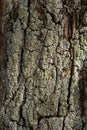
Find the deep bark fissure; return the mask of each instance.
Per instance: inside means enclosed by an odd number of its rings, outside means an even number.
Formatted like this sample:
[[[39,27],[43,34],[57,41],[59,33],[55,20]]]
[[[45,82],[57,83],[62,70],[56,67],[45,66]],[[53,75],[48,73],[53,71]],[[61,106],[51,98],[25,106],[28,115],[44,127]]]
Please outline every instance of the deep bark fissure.
[[[32,126],[29,126],[30,130],[34,130]]]
[[[19,84],[20,77],[22,73],[23,75],[22,71],[23,63],[23,59],[24,49],[24,45],[22,45],[20,56],[20,60],[19,67],[20,65],[19,70],[19,74],[17,80]]]
[[[60,117],[59,113],[60,111],[60,109],[61,103],[59,98],[58,102],[57,113],[57,117]]]
[[[24,115],[23,117],[23,107],[26,101],[26,87],[24,83],[24,85],[25,87],[23,96],[23,100],[20,106],[19,111],[20,118],[19,121],[19,125],[24,126],[26,127]],[[26,81],[26,80],[25,79],[25,81]]]
[[[27,25],[27,29],[29,27],[30,19],[30,0],[28,0],[28,8],[27,12],[28,10],[28,14]]]
[[[63,119],[62,130],[64,130],[65,126],[65,120],[66,116],[64,116]]]
[[[26,33],[28,26],[27,27],[27,28],[23,30],[23,35],[24,37],[21,49],[20,56],[19,71],[18,79],[18,83],[19,82],[21,74],[24,76],[22,71],[23,67],[23,63],[24,51],[25,46],[26,42]]]
[[[80,130],[84,130],[85,125],[83,119],[82,121],[82,129]]]
[[[58,82],[58,70],[57,66],[55,66],[56,72],[56,76],[54,89],[54,93],[56,93],[56,89]]]
[[[39,0],[40,1],[34,0],[18,1],[14,0],[13,2],[7,0],[7,5],[10,5],[5,9],[7,9],[6,20],[7,18],[6,24],[8,24],[8,28],[7,35],[8,39],[7,52],[6,59],[9,61],[3,61],[4,65],[1,64],[0,66],[7,70],[7,77],[3,77],[6,79],[8,76],[8,81],[9,87],[11,92],[9,92],[8,97],[4,96],[4,102],[6,98],[6,102],[3,104],[5,117],[9,119],[8,123],[3,117],[4,126],[8,126],[8,129],[10,129],[10,122],[13,125],[12,130],[16,129],[37,130],[35,129],[41,130],[45,129],[51,130],[59,129],[66,130],[75,128],[83,130],[86,128],[86,124],[84,120],[86,108],[85,106],[86,96],[84,82],[87,79],[83,77],[85,73],[82,64],[84,58],[86,54],[86,45],[85,40],[77,42],[84,33],[85,32],[79,33],[79,27],[83,29],[82,26],[87,24],[84,24],[84,20],[83,17],[86,10],[87,12],[86,1],[79,0],[75,1],[63,0],[49,0],[51,1]],[[2,28],[0,24],[1,29],[0,30],[1,43],[3,43],[2,38],[5,35],[2,35]],[[79,71],[82,72],[83,76],[79,78]],[[76,6],[81,2],[81,8]],[[2,12],[0,17],[2,25]],[[78,122],[78,118],[80,118],[79,121],[81,122],[79,126]],[[4,54],[0,51],[0,57]],[[3,1],[1,0],[0,3],[0,8]],[[2,63],[2,59],[0,59],[0,63]],[[2,46],[1,51],[4,50]],[[55,52],[55,48],[58,47]],[[69,124],[72,122],[74,124]],[[80,102],[80,105],[77,104]],[[16,57],[18,58],[16,61]],[[2,129],[6,129],[5,127]]]
[[[23,44],[21,48],[21,52],[20,61],[19,66],[20,64],[20,71],[18,77],[18,82],[19,82],[22,75],[25,81],[24,85],[24,89],[23,94],[24,92],[23,96],[23,100],[19,108],[19,116],[20,118],[18,124],[19,125],[26,127],[24,115],[23,117],[23,107],[26,101],[26,87],[25,82],[26,84],[26,79],[23,73],[23,63],[24,53],[25,49],[24,51],[25,47],[26,41],[26,33],[27,29],[29,26],[30,14],[29,10],[30,4],[30,0],[28,0],[28,17],[26,30],[25,28],[23,31],[24,38],[23,36],[24,40],[23,38]],[[31,128],[31,130],[32,130],[32,129]]]
[[[70,45],[69,51],[70,53],[70,76],[68,90],[67,101],[68,107],[67,108],[69,112],[70,109],[70,101],[71,91],[72,81],[74,70],[74,49],[70,40],[69,39]]]
[[[66,129],[65,128],[65,124],[66,118],[67,117],[69,112],[70,112],[70,101],[71,91],[72,81],[74,70],[74,49],[71,42],[71,39],[69,39],[70,45],[69,51],[70,55],[70,77],[68,86],[68,90],[67,101],[67,106],[68,104],[66,114],[63,118],[63,121],[62,130]],[[58,109],[58,114],[59,112],[59,106],[62,104],[60,103],[59,102]]]

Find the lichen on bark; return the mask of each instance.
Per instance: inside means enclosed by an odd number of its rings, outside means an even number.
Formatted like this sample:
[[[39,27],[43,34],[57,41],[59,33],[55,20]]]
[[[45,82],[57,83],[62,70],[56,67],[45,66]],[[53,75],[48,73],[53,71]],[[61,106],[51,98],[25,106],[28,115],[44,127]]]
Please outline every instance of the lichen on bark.
[[[87,126],[87,97],[86,83],[87,75],[86,73],[87,69],[87,60],[86,56],[87,50],[87,22],[86,15],[87,11],[86,6],[81,0],[76,1],[74,0],[60,1],[62,0],[24,0],[8,0],[3,4],[5,15],[3,16],[5,20],[2,22],[5,31],[3,36],[5,40],[4,46],[6,43],[5,50],[1,49],[3,53],[0,56],[0,62],[2,62],[1,71],[2,90],[4,91],[3,98],[1,106],[0,117],[0,129],[15,130],[86,130]],[[3,61],[3,54],[5,54],[5,58]],[[0,16],[1,21],[2,16]]]

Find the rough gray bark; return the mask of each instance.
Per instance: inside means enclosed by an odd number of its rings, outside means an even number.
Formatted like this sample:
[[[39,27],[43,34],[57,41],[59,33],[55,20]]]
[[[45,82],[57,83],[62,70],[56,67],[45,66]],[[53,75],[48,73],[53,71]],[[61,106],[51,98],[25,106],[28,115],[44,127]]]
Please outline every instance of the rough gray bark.
[[[62,0],[64,1],[58,0],[5,0],[7,1],[0,0],[0,19],[1,23],[0,28],[0,83],[0,130],[87,130],[87,5],[86,7],[87,2],[84,0]]]

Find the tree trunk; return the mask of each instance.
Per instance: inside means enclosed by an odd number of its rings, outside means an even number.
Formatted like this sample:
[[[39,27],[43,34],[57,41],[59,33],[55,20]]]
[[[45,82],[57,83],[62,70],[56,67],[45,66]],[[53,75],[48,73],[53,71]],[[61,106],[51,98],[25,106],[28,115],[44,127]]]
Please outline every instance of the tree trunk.
[[[0,130],[87,130],[87,5],[87,0],[62,0],[16,0],[0,0],[0,43],[0,106]]]

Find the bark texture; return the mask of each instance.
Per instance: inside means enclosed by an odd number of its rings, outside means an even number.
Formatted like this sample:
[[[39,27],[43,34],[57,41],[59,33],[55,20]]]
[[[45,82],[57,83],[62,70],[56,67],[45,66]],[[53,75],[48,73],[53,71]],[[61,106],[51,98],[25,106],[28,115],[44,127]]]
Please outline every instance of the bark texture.
[[[0,57],[0,130],[87,130],[87,1],[85,0],[22,0],[0,0]]]

